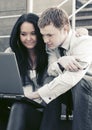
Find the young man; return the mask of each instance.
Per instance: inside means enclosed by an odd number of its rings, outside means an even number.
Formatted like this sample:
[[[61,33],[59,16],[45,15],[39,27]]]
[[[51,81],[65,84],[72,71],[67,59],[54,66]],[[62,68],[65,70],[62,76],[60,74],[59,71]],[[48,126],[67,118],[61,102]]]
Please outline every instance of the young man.
[[[91,65],[92,59],[92,37],[90,36],[86,36],[76,37],[74,33],[73,33],[71,29],[70,24],[67,13],[64,10],[56,8],[50,8],[46,10],[45,10],[40,17],[38,24],[41,32],[43,36],[44,41],[47,45],[47,51],[49,55],[49,64],[48,72],[50,75],[54,75],[54,73],[56,77],[49,83],[45,85],[36,92],[30,95],[30,98],[33,99],[41,97],[46,103],[48,103],[52,102],[56,99],[61,95],[63,98],[63,94],[67,92],[69,90],[71,90],[72,94],[73,102],[73,117],[74,115],[73,122],[73,130],[92,130],[92,124],[91,126],[92,118],[92,80],[86,79],[87,76],[85,76],[90,69],[89,69]],[[63,48],[64,50],[64,56],[60,56],[60,53],[59,48]],[[60,70],[63,68],[62,72]],[[73,71],[68,71],[72,69]],[[69,63],[70,60],[70,65]]]

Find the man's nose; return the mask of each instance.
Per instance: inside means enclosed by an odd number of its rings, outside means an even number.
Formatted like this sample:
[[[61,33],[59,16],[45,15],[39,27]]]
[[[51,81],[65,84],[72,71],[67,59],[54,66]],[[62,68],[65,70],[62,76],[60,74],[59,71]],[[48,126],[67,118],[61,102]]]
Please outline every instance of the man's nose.
[[[45,43],[48,43],[49,42],[49,38],[47,37],[45,37],[43,38]]]

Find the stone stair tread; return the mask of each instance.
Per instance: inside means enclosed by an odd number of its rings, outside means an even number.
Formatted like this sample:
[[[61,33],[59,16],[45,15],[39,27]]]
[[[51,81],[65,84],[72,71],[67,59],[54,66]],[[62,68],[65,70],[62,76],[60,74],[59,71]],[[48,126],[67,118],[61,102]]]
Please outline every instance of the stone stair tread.
[[[92,7],[88,8],[83,8],[83,9],[79,11],[79,13],[82,12],[88,11],[92,11]]]
[[[81,20],[92,19],[92,16],[78,16],[77,15],[76,20]]]
[[[92,26],[76,26],[78,27],[82,27],[88,29],[92,29]]]

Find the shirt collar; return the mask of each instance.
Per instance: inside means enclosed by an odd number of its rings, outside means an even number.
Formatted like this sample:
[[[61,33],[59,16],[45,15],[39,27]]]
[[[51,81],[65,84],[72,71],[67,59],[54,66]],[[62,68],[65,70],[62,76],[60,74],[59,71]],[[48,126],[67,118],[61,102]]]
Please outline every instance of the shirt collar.
[[[73,33],[72,30],[70,30],[68,35],[66,39],[63,44],[64,45],[59,46],[65,49],[66,50],[68,50],[70,45],[71,39]]]

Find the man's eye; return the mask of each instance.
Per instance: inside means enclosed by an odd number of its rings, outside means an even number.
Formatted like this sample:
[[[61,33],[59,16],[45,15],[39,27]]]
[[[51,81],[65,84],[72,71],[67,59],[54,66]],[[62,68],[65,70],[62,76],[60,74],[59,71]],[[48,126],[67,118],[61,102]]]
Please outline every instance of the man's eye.
[[[42,35],[43,38],[46,36]]]
[[[52,35],[50,34],[46,35],[49,37],[52,37]]]

